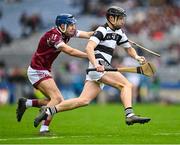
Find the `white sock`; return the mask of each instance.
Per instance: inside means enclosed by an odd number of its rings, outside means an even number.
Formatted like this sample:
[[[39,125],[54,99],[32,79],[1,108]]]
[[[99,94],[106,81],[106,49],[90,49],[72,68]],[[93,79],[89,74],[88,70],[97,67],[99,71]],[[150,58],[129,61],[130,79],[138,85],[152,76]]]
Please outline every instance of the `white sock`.
[[[131,113],[126,116],[128,117],[130,117],[136,114],[133,113]]]
[[[27,98],[26,105],[27,108],[32,107],[32,100],[28,99]]]
[[[48,115],[49,116],[51,116],[51,113],[49,107],[48,109],[47,107],[46,112]]]
[[[49,126],[43,125],[41,125],[40,132],[47,131],[49,131]]]
[[[46,113],[51,116],[53,116],[56,112],[57,114],[57,110],[55,106],[51,106],[53,107],[49,107],[46,109]]]

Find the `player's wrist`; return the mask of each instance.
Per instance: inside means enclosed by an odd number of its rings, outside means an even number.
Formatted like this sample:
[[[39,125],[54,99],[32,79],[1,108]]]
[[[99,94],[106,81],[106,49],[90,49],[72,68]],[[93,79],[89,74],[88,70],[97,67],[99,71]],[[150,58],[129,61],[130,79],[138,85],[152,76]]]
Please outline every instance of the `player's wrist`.
[[[145,63],[146,61],[144,57],[142,56],[140,56],[136,55],[135,58],[141,65]]]
[[[100,65],[98,63],[94,63],[94,67],[96,68]]]
[[[138,60],[141,58],[139,55],[135,55],[134,57],[137,61]]]

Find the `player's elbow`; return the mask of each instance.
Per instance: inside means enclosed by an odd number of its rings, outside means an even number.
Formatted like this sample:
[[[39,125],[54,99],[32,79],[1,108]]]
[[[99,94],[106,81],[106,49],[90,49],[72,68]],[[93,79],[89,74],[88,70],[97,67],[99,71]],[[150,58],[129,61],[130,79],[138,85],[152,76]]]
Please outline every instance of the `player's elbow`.
[[[74,50],[73,48],[69,50],[68,54],[72,56],[76,56],[76,53],[75,48]]]
[[[95,51],[93,50],[97,47],[97,43],[91,40],[90,40],[87,45],[85,49],[87,51],[85,52],[90,52]]]
[[[90,31],[89,33],[88,31],[88,38],[89,38],[93,35],[94,31]]]
[[[94,50],[94,47],[90,44],[89,43],[85,49],[86,52]]]

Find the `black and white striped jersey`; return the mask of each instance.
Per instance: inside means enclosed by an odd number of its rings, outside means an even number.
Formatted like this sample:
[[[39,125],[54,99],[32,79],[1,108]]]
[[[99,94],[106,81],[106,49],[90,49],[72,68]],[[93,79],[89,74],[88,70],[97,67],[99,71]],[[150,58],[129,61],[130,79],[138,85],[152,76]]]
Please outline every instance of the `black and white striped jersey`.
[[[94,33],[90,38],[90,39],[98,44],[94,51],[96,59],[102,59],[108,63],[109,64],[111,63],[111,59],[112,59],[113,52],[117,45],[121,45],[122,47],[127,48],[131,47],[131,46],[128,41],[128,39],[126,35],[121,29],[113,31],[111,28],[110,29],[106,23],[104,26],[99,26]]]

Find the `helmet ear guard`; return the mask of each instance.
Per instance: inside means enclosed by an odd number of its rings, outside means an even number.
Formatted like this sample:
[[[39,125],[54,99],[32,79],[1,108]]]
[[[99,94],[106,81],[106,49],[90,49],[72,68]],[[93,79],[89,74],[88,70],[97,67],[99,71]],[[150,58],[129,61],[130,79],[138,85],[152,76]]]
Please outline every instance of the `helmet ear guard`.
[[[63,30],[61,26],[57,26],[58,28],[58,30],[59,28],[62,33],[65,33],[67,28],[67,24],[64,24],[64,28]]]

